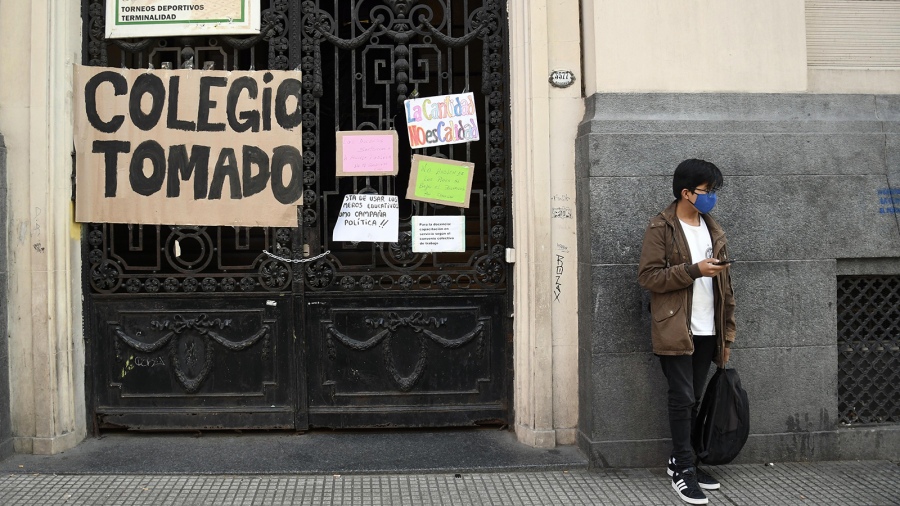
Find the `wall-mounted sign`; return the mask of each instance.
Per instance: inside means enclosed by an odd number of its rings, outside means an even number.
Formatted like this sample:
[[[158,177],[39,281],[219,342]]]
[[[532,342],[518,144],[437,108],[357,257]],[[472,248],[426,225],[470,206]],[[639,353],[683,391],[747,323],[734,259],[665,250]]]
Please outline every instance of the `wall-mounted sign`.
[[[388,195],[358,194],[345,195],[339,215],[332,234],[332,241],[367,242],[385,242],[394,243],[398,241],[399,233],[399,197]]]
[[[252,34],[260,32],[260,0],[106,0],[106,39],[137,37],[224,34]]]
[[[258,71],[140,70],[76,66],[74,89],[76,168],[76,221],[83,222],[190,225],[297,226],[297,206],[302,204],[303,172],[300,98],[303,90],[299,71]]]
[[[336,132],[336,176],[378,176],[397,175],[399,168],[398,153],[399,137],[396,131],[342,131]]]
[[[552,86],[560,88],[565,88],[571,86],[575,81],[575,76],[573,72],[568,70],[553,70],[550,74],[549,81]]]
[[[468,208],[470,199],[472,182],[474,173],[474,164],[470,163],[420,155],[413,155],[409,184],[406,196],[407,199],[459,207]]]
[[[457,143],[471,142],[479,140],[479,134],[476,111],[476,105],[473,93],[456,94],[406,100],[405,107],[410,145],[413,149],[424,148]]]
[[[412,252],[417,253],[448,252],[465,252],[465,216],[412,216]]]

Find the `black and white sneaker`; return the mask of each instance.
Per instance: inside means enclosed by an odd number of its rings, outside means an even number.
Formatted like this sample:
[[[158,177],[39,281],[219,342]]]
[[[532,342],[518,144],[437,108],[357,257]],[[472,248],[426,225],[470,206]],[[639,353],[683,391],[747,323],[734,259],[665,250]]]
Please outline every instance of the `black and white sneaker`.
[[[698,485],[695,467],[689,467],[681,470],[676,470],[672,478],[672,487],[679,495],[682,500],[690,504],[699,505],[703,505],[708,504],[708,499]]]
[[[702,469],[698,467],[695,467],[696,471],[697,479],[700,488],[706,490],[718,490],[720,487],[720,483],[712,476],[707,473]],[[674,458],[670,458],[667,464],[667,473],[670,477],[674,475],[676,469]]]

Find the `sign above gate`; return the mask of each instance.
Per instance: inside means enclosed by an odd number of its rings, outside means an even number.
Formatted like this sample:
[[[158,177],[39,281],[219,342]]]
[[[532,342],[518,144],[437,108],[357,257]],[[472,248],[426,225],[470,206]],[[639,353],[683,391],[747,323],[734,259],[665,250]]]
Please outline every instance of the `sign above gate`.
[[[106,38],[181,36],[236,34],[254,34],[260,32],[260,0],[106,0]]]
[[[297,206],[302,204],[303,173],[300,95],[303,91],[299,71],[237,71],[163,70],[157,71],[75,66],[76,221],[83,222],[186,225],[297,226]]]

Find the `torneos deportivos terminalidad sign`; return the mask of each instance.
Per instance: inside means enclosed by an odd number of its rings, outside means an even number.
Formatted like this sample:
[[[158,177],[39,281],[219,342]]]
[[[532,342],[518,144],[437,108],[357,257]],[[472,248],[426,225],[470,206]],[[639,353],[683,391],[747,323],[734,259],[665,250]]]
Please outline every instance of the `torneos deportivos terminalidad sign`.
[[[297,71],[263,71],[141,70],[76,66],[74,90],[76,163],[76,221],[83,222],[190,225],[297,226],[296,207],[302,204],[301,77]]]
[[[260,0],[106,0],[106,26],[105,35],[106,39],[117,38],[195,35],[252,34],[260,32]]]

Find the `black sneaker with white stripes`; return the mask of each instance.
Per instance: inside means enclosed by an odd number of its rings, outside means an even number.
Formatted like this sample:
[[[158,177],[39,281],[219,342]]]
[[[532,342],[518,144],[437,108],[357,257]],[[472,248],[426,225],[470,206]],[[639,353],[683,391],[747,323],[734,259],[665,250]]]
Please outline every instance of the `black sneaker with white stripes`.
[[[702,469],[698,467],[695,467],[697,476],[697,480],[700,488],[706,490],[718,490],[720,487],[720,483],[712,476],[707,473]],[[670,477],[674,475],[676,468],[674,458],[670,458],[667,464],[667,472]]]
[[[699,505],[703,505],[708,504],[708,499],[700,488],[697,481],[696,468],[689,467],[684,469],[676,470],[672,477],[672,487],[678,494],[682,500],[690,504]]]

